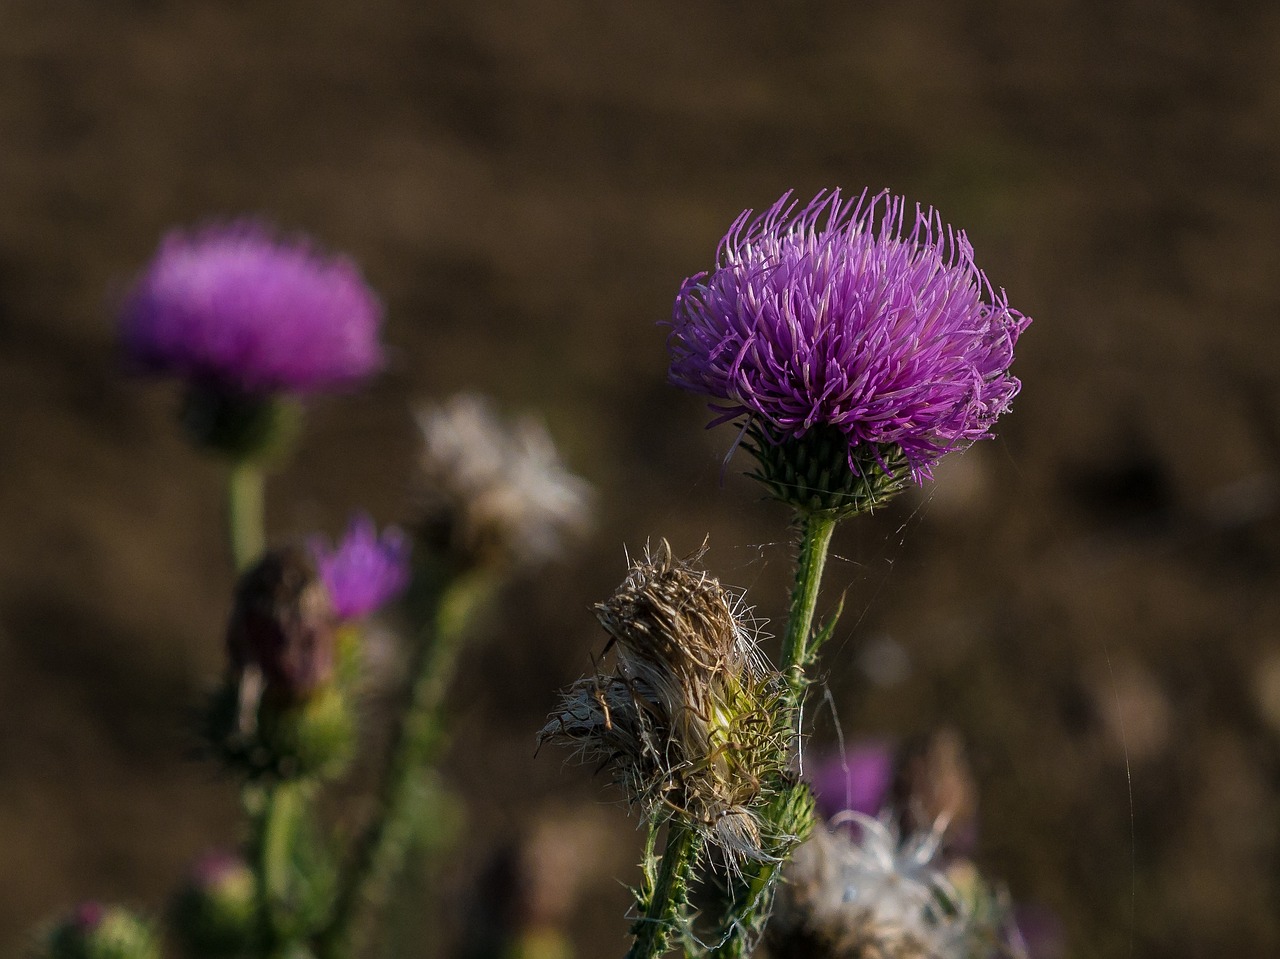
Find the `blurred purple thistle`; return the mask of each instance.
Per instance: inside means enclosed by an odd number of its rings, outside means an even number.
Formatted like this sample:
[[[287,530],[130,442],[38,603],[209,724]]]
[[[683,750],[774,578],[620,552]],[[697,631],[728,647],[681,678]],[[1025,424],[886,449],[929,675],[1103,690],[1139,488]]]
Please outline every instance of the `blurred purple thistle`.
[[[330,549],[323,537],[313,537],[308,546],[339,618],[343,620],[355,620],[369,615],[403,592],[409,583],[411,542],[397,527],[386,527],[380,538],[373,520],[365,514],[357,514],[352,519],[345,538],[335,549]]]
[[[718,424],[744,415],[771,444],[801,438],[817,426],[839,429],[850,445],[849,466],[858,473],[853,449],[897,445],[917,483],[931,475],[930,463],[944,452],[986,437],[1021,386],[1008,372],[1016,340],[1031,320],[1009,307],[1003,290],[997,293],[976,265],[967,235],[943,224],[937,212],[917,206],[911,218],[904,198],[864,192],[852,203],[836,191],[820,193],[801,209],[789,191],[760,217],[744,210],[719,244],[715,269],[685,279],[676,299],[668,343],[671,354],[670,379],[677,386],[712,397]]]
[[[894,778],[894,757],[891,749],[879,742],[869,742],[855,746],[819,764],[808,778],[815,798],[818,811],[823,819],[829,819],[841,812],[849,810],[872,816],[877,815],[890,799],[890,792]]]
[[[217,390],[252,395],[324,391],[347,386],[376,372],[385,360],[378,340],[383,308],[351,259],[323,254],[307,238],[278,239],[264,223],[244,220],[169,233],[131,291],[121,311],[121,340],[128,362],[143,371],[176,375]]]

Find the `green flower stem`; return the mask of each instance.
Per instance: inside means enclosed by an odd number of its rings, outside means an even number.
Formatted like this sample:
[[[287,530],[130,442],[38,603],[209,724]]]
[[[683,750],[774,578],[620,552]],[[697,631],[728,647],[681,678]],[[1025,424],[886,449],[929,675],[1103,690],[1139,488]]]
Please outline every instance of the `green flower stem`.
[[[770,902],[769,890],[778,869],[788,857],[796,841],[805,837],[812,828],[812,807],[806,786],[798,784],[786,788],[779,799],[764,815],[777,844],[769,860],[757,862],[744,869],[745,884],[731,884],[721,903],[721,940],[708,953],[709,959],[742,959],[766,921]],[[823,570],[838,517],[831,512],[814,510],[801,514],[802,533],[787,629],[783,642],[782,669],[790,685],[789,710],[794,731],[798,735],[799,710],[806,683],[805,670],[810,666],[818,645],[831,626],[814,638],[814,619]]]
[[[810,641],[821,579],[832,536],[838,520],[829,512],[815,511],[803,515],[803,528],[787,630],[783,646],[782,669],[791,682],[794,691],[798,695],[802,687],[804,669],[809,665],[812,652]]]
[[[260,467],[249,461],[241,460],[232,465],[228,481],[227,500],[230,543],[233,562],[237,573],[243,572],[262,555],[265,547],[264,515],[265,509],[265,477]]]
[[[468,625],[492,593],[496,582],[487,574],[475,573],[457,578],[444,587],[424,635],[417,646],[411,668],[412,684],[393,737],[376,813],[361,838],[341,880],[329,922],[315,938],[315,953],[323,959],[337,959],[353,953],[363,906],[380,907],[411,846],[417,810],[414,801],[421,790],[422,776],[437,757],[444,740],[444,702]]]
[[[696,829],[677,816],[669,820],[665,847],[657,877],[647,890],[648,898],[643,914],[633,925],[634,942],[625,959],[657,959],[667,952],[675,920],[687,902],[689,880],[700,842]],[[646,867],[646,886],[650,885],[648,869]]]
[[[251,864],[257,878],[259,928],[263,956],[280,956],[292,953],[288,929],[293,893],[293,847],[304,806],[301,783],[279,782],[265,785],[246,786],[246,804],[252,811],[254,825]]]
[[[800,781],[786,787],[775,798],[766,811],[766,818],[772,825],[773,837],[766,849],[769,858],[745,864],[742,881],[736,884],[730,883],[720,929],[721,939],[706,953],[707,959],[741,959],[749,954],[749,948],[757,942],[768,918],[772,902],[772,888],[778,872],[796,845],[808,837],[815,825],[814,801],[808,786]]]
[[[734,909],[730,915],[730,921],[722,939],[706,953],[708,959],[743,959],[747,954],[748,934],[759,925],[762,909],[766,904],[766,893],[781,862],[775,860],[756,863],[747,886],[743,893],[740,907]]]

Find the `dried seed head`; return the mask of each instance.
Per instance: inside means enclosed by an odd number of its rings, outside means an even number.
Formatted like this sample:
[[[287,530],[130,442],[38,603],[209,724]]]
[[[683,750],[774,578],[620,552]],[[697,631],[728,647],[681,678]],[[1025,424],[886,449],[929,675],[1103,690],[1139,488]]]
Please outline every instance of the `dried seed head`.
[[[694,564],[703,553],[676,560],[666,542],[635,564],[615,594],[595,609],[617,655],[613,672],[582,679],[569,688],[538,738],[577,745],[583,759],[611,766],[628,799],[650,815],[663,810],[683,814],[702,828],[709,842],[730,860],[763,856],[760,809],[782,782],[786,783],[789,733],[781,703],[786,683],[761,655],[748,613],[739,597]]]
[[[940,831],[924,831],[901,836],[895,822],[846,811],[832,822],[849,822],[859,827],[853,831],[820,825],[787,864],[768,932],[770,954],[781,959],[956,959],[975,954],[989,954],[999,923],[990,903],[980,904],[976,896],[961,895],[940,867],[937,857],[941,842]]]
[[[452,397],[439,406],[424,406],[416,412],[422,440],[419,464],[421,515],[418,532],[425,545],[469,566],[532,567],[560,557],[568,543],[582,536],[590,526],[591,489],[583,479],[566,470],[545,426],[529,416],[511,422],[500,417],[485,398],[465,394]]]

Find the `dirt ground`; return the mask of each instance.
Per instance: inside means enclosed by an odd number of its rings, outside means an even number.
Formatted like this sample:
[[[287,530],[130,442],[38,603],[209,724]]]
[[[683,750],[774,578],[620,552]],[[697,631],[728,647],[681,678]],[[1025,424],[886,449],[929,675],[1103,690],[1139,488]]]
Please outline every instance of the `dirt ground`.
[[[740,209],[827,186],[894,188],[967,229],[985,271],[1034,322],[1014,365],[1025,386],[997,439],[944,464],[928,491],[839,533],[831,588],[848,588],[848,611],[825,664],[843,735],[900,738],[944,724],[963,733],[981,789],[982,862],[1014,895],[1060,916],[1072,957],[1269,957],[1280,953],[1280,333],[1280,6],[1225,0],[712,3],[708,2],[314,3],[7,0],[0,7],[0,784],[0,950],[16,953],[28,929],[68,902],[93,895],[157,911],[187,860],[236,836],[234,785],[191,757],[191,714],[219,670],[230,575],[221,533],[221,468],[187,449],[174,427],[175,389],[122,375],[113,342],[112,302],[167,228],[219,214],[258,213],[354,255],[387,302],[392,366],[368,391],[315,403],[302,450],[270,487],[273,534],[336,533],[358,505],[385,522],[412,516],[413,403],[471,389],[544,416],[571,464],[598,488],[593,538],[565,565],[515,587],[464,664],[446,779],[468,805],[463,835],[405,927],[406,956],[449,956],[462,903],[495,849],[541,824],[571,822],[585,873],[573,933],[582,959],[620,956],[640,834],[603,784],[532,742],[557,689],[585,671],[601,640],[588,608],[623,576],[624,549],[664,535],[686,550],[710,533],[709,566],[776,618],[786,595],[790,541],[783,513],[719,462],[733,437],[704,429],[703,403],[666,385],[662,321],[682,277],[709,266],[717,238]],[[814,750],[837,741],[829,710],[813,718]]]

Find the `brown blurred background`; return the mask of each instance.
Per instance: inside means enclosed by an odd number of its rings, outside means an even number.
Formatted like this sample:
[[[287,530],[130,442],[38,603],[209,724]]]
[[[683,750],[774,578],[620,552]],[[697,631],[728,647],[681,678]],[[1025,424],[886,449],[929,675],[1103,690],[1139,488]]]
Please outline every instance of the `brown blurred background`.
[[[69,901],[92,895],[154,910],[192,855],[235,839],[234,787],[191,756],[191,712],[218,671],[230,576],[222,539],[219,466],[190,452],[173,427],[174,388],[125,378],[116,368],[110,303],[168,227],[215,214],[260,213],[354,255],[386,300],[393,365],[368,391],[315,404],[302,451],[270,488],[273,533],[338,532],[357,505],[386,523],[412,515],[413,402],[468,388],[544,415],[571,464],[598,487],[598,529],[569,564],[516,587],[464,664],[446,777],[469,805],[463,839],[414,909],[427,917],[404,933],[418,956],[448,956],[464,901],[496,849],[530,830],[571,822],[588,875],[573,933],[583,959],[620,955],[640,836],[604,784],[532,742],[557,688],[580,675],[602,643],[588,608],[623,576],[623,550],[662,535],[687,550],[711,533],[710,567],[777,619],[786,595],[789,543],[784,513],[720,463],[732,431],[705,431],[703,402],[666,386],[662,321],[681,278],[710,264],[716,240],[742,207],[766,205],[786,189],[887,187],[935,206],[968,233],[991,280],[1034,320],[1014,365],[1025,386],[997,439],[943,464],[928,491],[840,531],[828,596],[848,587],[848,610],[825,663],[843,734],[899,738],[948,723],[964,734],[981,791],[982,865],[1065,922],[1072,957],[1268,957],[1280,951],[1280,592],[1280,334],[1280,6],[1241,2],[719,2],[310,3],[9,0],[0,5],[0,627],[0,950],[17,952],[26,929]],[[815,750],[837,741],[830,710],[813,711]]]

